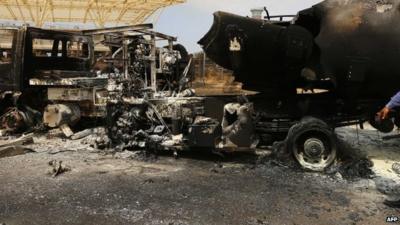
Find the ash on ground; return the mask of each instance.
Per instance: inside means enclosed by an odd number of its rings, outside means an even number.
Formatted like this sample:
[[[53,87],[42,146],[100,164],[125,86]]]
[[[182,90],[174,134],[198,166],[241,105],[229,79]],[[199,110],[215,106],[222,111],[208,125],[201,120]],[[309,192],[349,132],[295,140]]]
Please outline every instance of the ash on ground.
[[[290,158],[272,156],[272,151],[265,150],[252,154],[213,154],[209,151],[196,151],[180,152],[177,159],[173,156],[173,152],[120,151],[110,148],[96,148],[95,143],[99,136],[96,132],[76,140],[63,137],[60,131],[34,136],[32,141],[22,142],[25,148],[33,149],[32,153],[0,159],[0,178],[5,184],[0,189],[0,200],[7,204],[0,204],[0,219],[7,224],[48,224],[55,220],[59,224],[86,224],[88,220],[98,224],[272,224],[382,224],[387,215],[394,215],[396,211],[382,204],[387,195],[394,198],[399,196],[398,187],[400,177],[395,172],[393,164],[400,161],[399,140],[384,142],[372,131],[361,131],[358,140],[354,129],[350,127],[338,130],[338,136],[342,135],[352,151],[342,155],[341,160],[323,174],[303,170]],[[57,177],[47,176],[50,161],[60,173]],[[375,175],[371,177],[368,169],[370,160],[373,164],[372,170]],[[232,202],[240,202],[240,207]],[[293,215],[288,218],[282,215]]]
[[[372,161],[368,159],[368,155],[361,150],[360,146],[356,146],[349,143],[342,137],[339,135],[337,136],[338,146],[338,156],[336,161],[332,165],[325,169],[323,173],[341,179],[343,178],[347,180],[366,179],[370,179],[374,177],[374,173],[372,169],[373,165]],[[295,160],[292,154],[287,151],[286,147],[285,142],[277,142],[272,146],[270,148],[273,154],[267,155],[261,155],[257,162],[259,164],[266,164],[284,167],[291,168],[295,170],[304,170]]]

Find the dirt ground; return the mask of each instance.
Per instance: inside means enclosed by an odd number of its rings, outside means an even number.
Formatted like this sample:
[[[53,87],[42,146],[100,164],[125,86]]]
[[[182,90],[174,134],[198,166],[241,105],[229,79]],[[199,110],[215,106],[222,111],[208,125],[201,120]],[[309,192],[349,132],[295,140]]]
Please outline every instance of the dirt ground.
[[[367,155],[374,164],[373,171],[377,174],[370,179],[361,178],[345,179],[340,173],[326,174],[307,172],[265,157],[262,163],[257,155],[230,155],[223,158],[207,152],[193,152],[181,154],[178,159],[174,159],[169,153],[158,157],[144,157],[139,154],[127,152],[113,154],[93,149],[79,141],[74,142],[60,139],[35,138],[35,144],[28,146],[37,152],[28,154],[0,159],[0,224],[12,225],[77,224],[164,224],[168,225],[229,224],[308,225],[312,224],[331,225],[357,224],[362,225],[374,225],[385,224],[388,216],[400,216],[400,211],[384,206],[383,199],[397,196],[400,177],[392,171],[391,167],[393,163],[400,159],[400,139],[384,142],[380,139],[382,135],[370,130],[360,131],[357,139],[356,129],[351,127],[337,130],[348,143]],[[48,163],[53,160],[62,160],[71,170],[54,177],[50,174],[51,168]]]

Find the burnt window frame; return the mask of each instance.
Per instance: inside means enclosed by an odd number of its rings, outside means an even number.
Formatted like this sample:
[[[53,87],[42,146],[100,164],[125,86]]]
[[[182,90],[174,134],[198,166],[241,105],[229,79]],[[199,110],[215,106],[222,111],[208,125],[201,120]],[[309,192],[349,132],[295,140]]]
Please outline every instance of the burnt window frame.
[[[90,40],[86,40],[83,38],[78,38],[78,39],[74,36],[70,36],[69,38],[64,36],[51,38],[52,37],[39,37],[31,36],[30,43],[31,41],[30,48],[31,56],[34,58],[38,58],[42,57],[47,58],[71,58],[85,60],[90,60],[91,57]],[[51,56],[44,56],[38,55],[33,52],[37,50],[35,47],[35,41],[37,40],[42,41],[46,41],[50,42],[50,48],[42,51],[49,51]],[[70,43],[82,45],[81,54],[82,56],[71,56],[69,46]]]
[[[38,28],[31,27],[27,27],[25,42],[24,53],[25,62],[24,65],[24,77],[25,83],[29,83],[29,79],[30,79],[36,76],[37,71],[78,71],[90,73],[92,67],[95,61],[94,54],[94,44],[92,36],[85,35],[78,31],[75,32],[71,31],[71,32],[52,30],[46,30]],[[84,42],[88,44],[88,53],[89,57],[86,59],[82,58],[78,58],[38,57],[34,57],[32,43],[33,39],[53,39],[77,41]],[[47,59],[50,65],[53,65],[48,68],[42,67]],[[65,61],[65,67],[60,65]],[[38,60],[41,61],[42,64],[37,64]]]

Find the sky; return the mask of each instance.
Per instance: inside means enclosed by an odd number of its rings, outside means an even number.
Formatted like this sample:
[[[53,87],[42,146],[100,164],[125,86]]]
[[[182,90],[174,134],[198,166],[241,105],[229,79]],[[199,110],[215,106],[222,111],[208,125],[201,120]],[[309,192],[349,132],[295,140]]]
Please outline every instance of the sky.
[[[157,14],[155,30],[167,34],[178,37],[178,41],[182,44],[191,52],[197,52],[201,50],[200,46],[197,43],[207,32],[211,27],[213,20],[212,14],[216,11],[224,11],[233,13],[244,16],[251,16],[250,9],[267,7],[271,15],[286,14],[295,14],[299,11],[322,1],[320,0],[187,0],[187,2],[182,4],[167,7]]]

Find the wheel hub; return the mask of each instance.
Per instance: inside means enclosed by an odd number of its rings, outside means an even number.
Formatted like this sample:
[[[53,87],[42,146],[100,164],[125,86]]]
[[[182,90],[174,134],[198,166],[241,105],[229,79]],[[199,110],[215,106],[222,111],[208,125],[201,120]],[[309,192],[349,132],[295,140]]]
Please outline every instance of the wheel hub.
[[[316,158],[321,156],[325,151],[326,150],[324,144],[321,140],[315,138],[311,138],[307,140],[306,140],[304,144],[304,151],[307,156],[312,158]]]

